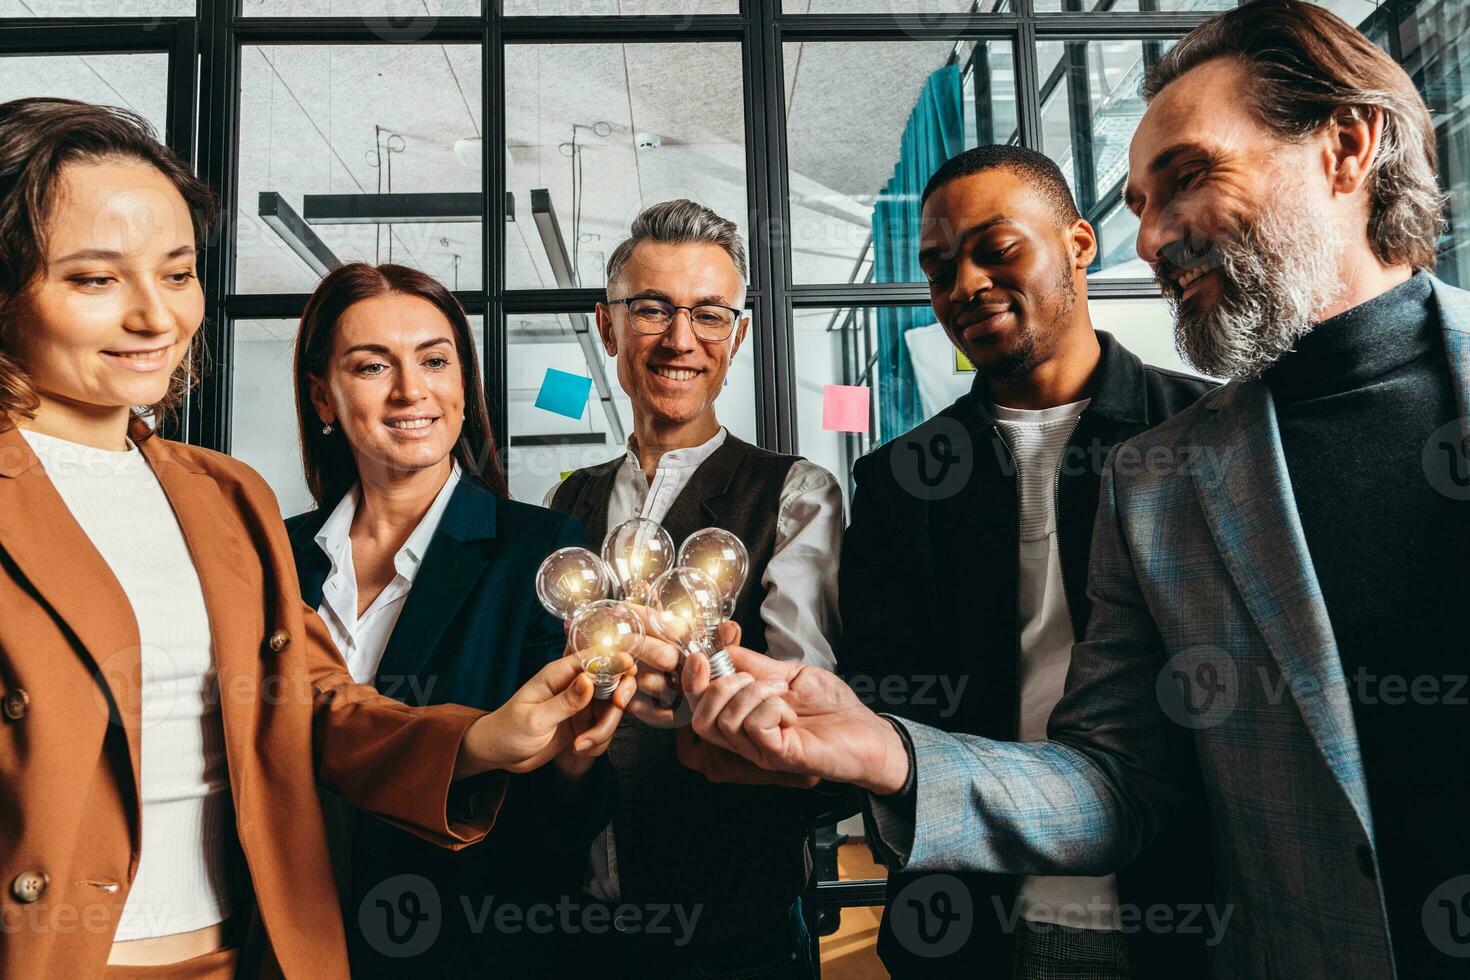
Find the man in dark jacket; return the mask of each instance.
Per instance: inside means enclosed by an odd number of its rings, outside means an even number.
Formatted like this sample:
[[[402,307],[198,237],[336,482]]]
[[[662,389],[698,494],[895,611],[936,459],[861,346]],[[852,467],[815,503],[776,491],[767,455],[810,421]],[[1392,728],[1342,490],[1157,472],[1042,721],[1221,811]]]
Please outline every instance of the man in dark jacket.
[[[942,165],[924,190],[921,258],[936,315],[952,342],[977,367],[973,390],[931,419],[858,462],[851,524],[844,539],[839,592],[844,633],[838,664],[855,691],[880,710],[952,731],[1018,741],[1043,740],[1050,711],[1062,693],[1074,641],[1082,639],[1089,615],[1087,568],[1102,465],[1110,447],[1163,421],[1211,388],[1200,379],[1149,366],[1090,323],[1085,269],[1097,254],[1096,232],[1080,215],[1058,166],[1034,150],[987,145],[964,153]],[[1178,818],[1134,864],[1110,876],[894,875],[878,944],[884,963],[896,978],[978,976],[1126,978],[1196,976],[1202,970],[1202,935],[1149,928],[1150,909],[1165,907],[1176,924],[1208,891],[1198,846],[1177,847],[1176,834],[1201,834],[1202,808]]]

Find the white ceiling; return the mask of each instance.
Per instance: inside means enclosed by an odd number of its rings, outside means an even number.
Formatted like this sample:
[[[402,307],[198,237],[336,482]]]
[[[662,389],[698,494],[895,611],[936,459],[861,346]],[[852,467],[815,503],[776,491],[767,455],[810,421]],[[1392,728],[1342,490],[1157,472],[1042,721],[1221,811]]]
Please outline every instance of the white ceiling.
[[[415,45],[402,47],[246,45],[241,54],[238,178],[237,290],[248,292],[309,291],[317,276],[257,217],[260,191],[277,191],[300,214],[303,194],[386,192],[390,188],[396,192],[479,191],[479,168],[462,164],[453,151],[456,140],[480,136],[480,53],[476,46]],[[312,229],[340,258],[388,262],[391,227],[392,259],[416,266],[454,286],[457,254],[459,288],[478,288],[481,280],[480,224],[461,223],[377,225],[317,225]]]
[[[118,105],[138,112],[162,133],[165,125],[167,100],[164,79],[167,69],[167,55],[161,54],[128,54],[0,57],[0,101],[36,96],[62,96],[98,104]],[[1,9],[8,0],[0,0]]]
[[[573,247],[573,125],[584,183],[578,249],[581,283],[600,286],[605,259],[642,205],[686,195],[730,216],[748,233],[742,90],[738,45],[708,44],[510,45],[506,52],[505,126],[509,189],[515,197],[516,221],[506,227],[507,284],[516,289],[556,285],[529,210],[531,189],[548,188],[569,250]],[[309,290],[313,275],[255,215],[259,191],[276,190],[299,210],[301,194],[378,190],[373,126],[402,136],[404,151],[392,156],[393,190],[477,191],[479,173],[456,159],[454,142],[483,134],[476,95],[481,87],[479,52],[472,46],[357,47],[247,46],[242,55],[238,289],[245,291]],[[794,251],[798,280],[845,281],[868,231],[874,197],[892,171],[902,127],[925,77],[947,57],[952,45],[943,41],[786,45]],[[395,225],[393,253],[452,283],[454,254],[460,255],[459,286],[472,289],[480,284],[477,224]],[[342,257],[387,260],[387,226],[316,226],[317,233]],[[639,148],[637,136],[656,133],[660,147]]]
[[[171,16],[192,16],[196,7],[192,0],[0,0],[0,17],[57,17],[80,18]]]

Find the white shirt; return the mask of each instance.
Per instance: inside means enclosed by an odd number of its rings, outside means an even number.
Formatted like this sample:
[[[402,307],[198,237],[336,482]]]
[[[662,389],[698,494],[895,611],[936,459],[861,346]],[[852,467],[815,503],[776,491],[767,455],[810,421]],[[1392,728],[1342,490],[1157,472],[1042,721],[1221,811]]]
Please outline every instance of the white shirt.
[[[1048,720],[1064,689],[1074,641],[1072,624],[1063,588],[1057,543],[1056,480],[1065,445],[1090,399],[1040,410],[1027,410],[991,405],[994,420],[1018,467],[1020,534],[1018,619],[1021,625],[1020,702],[1020,741],[1045,740]],[[1096,877],[1078,876],[1029,876],[1024,878],[1017,898],[1024,919],[1073,927],[1110,930],[1119,928],[1115,878],[1108,875]]]
[[[132,607],[139,633],[142,687],[139,721],[142,846],[137,869],[113,940],[124,941],[184,933],[219,923],[231,914],[225,864],[226,844],[232,831],[231,799],[208,612],[197,570],[175,513],[145,456],[130,440],[126,451],[109,451],[22,429],[23,435],[69,510],[113,573]]]
[[[761,584],[768,590],[760,609],[769,656],[786,661],[809,663],[832,671],[836,667],[830,639],[838,628],[837,575],[844,521],[841,489],[832,475],[821,466],[801,458],[789,470],[779,496],[776,538],[769,562],[761,572]],[[700,446],[671,450],[660,456],[652,481],[646,477],[631,437],[622,465],[618,468],[609,500],[607,518],[608,529],[637,516],[661,523],[696,471],[725,441],[728,431],[722,427],[716,435]],[[618,900],[615,850],[610,826],[593,844],[591,894],[604,901]],[[546,494],[544,505],[550,507],[560,482]]]
[[[417,526],[394,556],[395,576],[361,616],[357,615],[359,597],[350,534],[352,522],[360,502],[360,485],[354,485],[336,506],[314,539],[328,556],[332,566],[323,586],[322,600],[318,610],[336,646],[346,662],[354,682],[371,685],[419,569],[460,478],[459,462],[452,461],[451,473]]]

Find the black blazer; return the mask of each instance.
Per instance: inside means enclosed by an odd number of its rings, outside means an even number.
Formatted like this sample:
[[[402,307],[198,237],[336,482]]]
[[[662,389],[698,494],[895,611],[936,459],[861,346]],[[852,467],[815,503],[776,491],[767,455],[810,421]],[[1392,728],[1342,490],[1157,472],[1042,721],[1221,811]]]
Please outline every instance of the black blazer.
[[[578,901],[590,844],[611,817],[617,778],[602,759],[576,784],[566,782],[551,764],[525,776],[512,776],[497,823],[482,844],[456,852],[438,849],[365,813],[349,814],[351,844],[342,896],[353,976],[552,976],[557,969],[556,915],[527,914],[537,904]],[[576,519],[535,506],[498,497],[466,474],[453,493],[407,597],[374,679],[379,690],[408,704],[457,703],[491,711],[501,705],[546,662],[563,654],[563,624],[543,609],[535,593],[535,575],[541,560],[557,548],[586,544],[585,530]],[[317,609],[331,562],[314,539],[332,510],[329,506],[286,520],[305,603]],[[423,917],[420,932],[410,932],[410,919]],[[497,915],[506,906],[518,906],[518,912]],[[464,792],[473,792],[474,779],[464,781]]]
[[[977,378],[976,388],[931,419],[857,461],[851,523],[845,534],[839,578],[843,638],[838,650],[839,668],[876,709],[950,731],[1014,741],[1018,733],[1020,638],[1018,603],[1019,526],[1016,467],[990,416]],[[1146,365],[1107,333],[1098,330],[1101,358],[1091,400],[1068,442],[1057,482],[1057,523],[1062,578],[1075,638],[1081,640],[1091,611],[1085,584],[1103,460],[1113,445],[1153,427],[1189,405],[1213,386],[1205,380]],[[954,955],[929,959],[903,947],[885,910],[878,949],[888,970],[897,977],[1008,976],[1012,933],[1008,930],[1020,879],[1011,875],[962,875],[973,899],[974,925],[967,942]],[[1195,864],[1204,816],[1202,802],[1164,828],[1156,842],[1133,865],[1118,872],[1119,900],[1146,910],[1157,902],[1173,907],[1207,900],[1208,868]],[[1158,935],[1139,929],[1128,938],[1136,978],[1203,976],[1203,943],[1192,935]],[[913,877],[900,873],[889,878],[889,902]]]

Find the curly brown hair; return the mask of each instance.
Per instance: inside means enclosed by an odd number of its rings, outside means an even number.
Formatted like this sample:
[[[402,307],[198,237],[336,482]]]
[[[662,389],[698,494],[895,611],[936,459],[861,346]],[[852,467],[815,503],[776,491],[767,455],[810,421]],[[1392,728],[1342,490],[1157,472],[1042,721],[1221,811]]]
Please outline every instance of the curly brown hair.
[[[25,293],[46,267],[46,235],[61,171],[69,163],[130,160],[154,166],[176,187],[191,212],[197,248],[201,247],[219,212],[213,189],[193,174],[188,164],[157,139],[149,122],[130,110],[56,98],[24,98],[0,104],[0,428],[8,428],[18,418],[33,418],[39,402],[25,366],[11,354],[8,341],[23,319]],[[202,370],[204,354],[201,329],[171,380],[166,396],[157,404],[133,409],[136,416],[158,422],[177,409]]]

